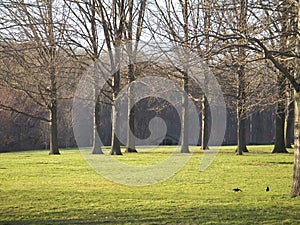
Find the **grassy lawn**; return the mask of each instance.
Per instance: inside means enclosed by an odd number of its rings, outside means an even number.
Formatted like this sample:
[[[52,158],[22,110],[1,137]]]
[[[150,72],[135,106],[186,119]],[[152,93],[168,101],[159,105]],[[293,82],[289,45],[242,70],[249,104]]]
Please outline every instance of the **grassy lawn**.
[[[198,169],[200,161],[204,154],[195,147],[191,160],[182,169],[169,179],[163,182],[152,185],[139,187],[116,184],[100,176],[87,164],[79,150],[61,150],[61,156],[49,155],[47,151],[35,151],[0,154],[0,224],[98,224],[102,223],[117,224],[300,224],[300,198],[290,198],[290,192],[292,180],[293,155],[291,149],[289,154],[270,154],[273,146],[249,146],[250,153],[239,156],[234,155],[234,147],[223,147],[209,168],[201,173]],[[157,162],[166,157],[172,151],[172,147],[161,147],[155,151],[147,151],[143,148],[138,149],[140,153],[136,154],[126,154],[116,157],[125,163],[141,166],[153,162]],[[239,187],[243,192],[232,192],[234,187]],[[268,184],[270,192],[264,191]]]

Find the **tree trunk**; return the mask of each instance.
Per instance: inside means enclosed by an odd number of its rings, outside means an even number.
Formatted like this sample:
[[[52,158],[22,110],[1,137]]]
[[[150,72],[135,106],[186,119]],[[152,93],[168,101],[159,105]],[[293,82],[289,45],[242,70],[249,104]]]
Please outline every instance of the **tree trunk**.
[[[204,94],[202,100],[202,124],[201,141],[201,149],[203,150],[207,150],[209,149],[208,145],[209,135],[209,121],[210,117],[209,116],[210,112],[209,109],[209,105],[207,99]]]
[[[103,154],[103,152],[101,148],[101,142],[99,134],[99,129],[100,123],[99,119],[100,105],[99,101],[97,101],[96,100],[93,118],[93,145],[92,154]],[[97,99],[98,100],[98,96]]]
[[[245,88],[245,64],[246,52],[244,48],[240,48],[238,51],[238,59],[237,82],[237,102],[238,100],[237,107],[237,121],[238,125],[237,136],[237,155],[242,155],[244,151],[245,152],[248,152],[246,145],[246,135],[245,131],[246,127],[245,110],[246,105],[245,101],[246,97]],[[247,7],[248,1],[246,0],[241,0],[240,3],[241,6],[238,24],[239,29],[242,33],[246,35],[247,31],[247,12],[248,8]],[[238,41],[242,43],[243,45],[243,41],[242,39]]]
[[[189,153],[189,131],[188,133],[189,127],[189,120],[188,99],[187,92],[188,94],[188,90],[189,74],[188,76],[189,63],[188,59],[189,55],[185,53],[185,62],[183,62],[184,72],[182,80],[182,89],[183,93],[182,98],[182,104],[181,133],[181,153]],[[189,37],[189,20],[188,5],[188,1],[186,0],[184,1],[180,1],[182,14],[184,23],[183,22],[184,36],[184,45],[185,49],[188,49],[189,43],[188,45]]]
[[[116,98],[119,92],[120,72],[121,71],[118,71],[114,73],[113,82],[113,96],[112,115],[112,141],[110,154],[113,155],[122,155],[119,137],[118,139],[117,134],[120,134],[119,129],[119,118],[120,120],[118,103],[116,100]]]
[[[237,145],[237,149],[236,151],[237,155],[242,155],[244,151],[245,152],[249,152],[248,151],[246,144],[246,119],[243,119],[238,116],[238,127],[237,138],[238,136]]]
[[[291,97],[290,87],[287,83],[286,78],[280,74],[278,78],[278,82],[279,94],[278,98],[284,100],[277,104],[276,129],[276,136],[275,145],[273,153],[287,153],[286,146],[287,145],[291,148],[291,132],[290,134],[291,128],[291,124],[290,126],[291,121],[289,121],[289,127],[285,120],[285,111],[287,111],[287,117],[291,120],[289,109],[290,111],[290,104],[292,96]],[[284,34],[287,32],[290,25],[289,4],[287,1],[283,1],[282,4],[284,11],[281,15],[281,32]],[[280,51],[287,51],[289,48],[289,41],[286,35],[282,35],[279,40],[280,44]],[[283,65],[287,66],[289,61],[281,60]],[[286,127],[289,129],[284,129],[286,124]]]
[[[50,121],[51,119],[50,126],[50,150],[49,154],[52,155],[52,154],[57,155],[59,155],[60,154],[58,146],[58,136],[57,119],[57,101],[58,100],[54,99],[52,101],[52,106],[50,112]]]
[[[50,141],[50,150],[49,154],[56,154],[56,155],[60,154],[58,146],[58,140],[57,107],[57,84],[55,64],[56,51],[55,47],[56,45],[54,31],[54,27],[52,9],[52,1],[47,1],[48,12],[47,10],[48,15],[47,15],[49,20],[48,29],[49,34],[48,39],[51,47],[49,49],[49,56],[50,62],[49,60],[50,65],[49,70],[51,87],[50,88],[51,92],[50,93],[51,104],[50,109],[50,124],[51,128]]]
[[[205,95],[206,94],[203,94],[202,101],[202,120],[201,141],[201,149],[204,150],[208,150],[209,148],[208,144],[210,133],[210,125],[209,127],[210,119],[210,113],[208,101]],[[210,40],[209,35],[211,27],[211,4],[210,0],[205,0],[203,4],[204,4],[204,25],[205,45],[205,53],[206,63],[209,64],[209,60],[210,58],[209,54],[210,50]],[[206,85],[207,78],[207,74],[204,74],[204,78],[205,80],[204,85]]]
[[[246,144],[246,125],[247,119],[245,118],[245,114],[244,110],[245,106],[245,100],[246,96],[245,89],[245,83],[244,78],[245,74],[244,67],[245,66],[241,65],[237,73],[238,75],[238,87],[237,85],[238,92],[237,101],[238,99],[237,112],[237,148],[236,152],[238,156],[243,154],[243,152],[248,152],[248,150]]]
[[[135,145],[135,133],[134,135],[135,129],[135,106],[133,105],[134,101],[134,99],[132,93],[132,87],[133,83],[132,83],[128,90],[128,119],[127,138],[127,143],[126,152],[130,153],[131,152],[137,152]]]
[[[188,124],[189,120],[188,111],[188,97],[185,91],[182,97],[182,120],[181,135],[182,139],[181,148],[181,153],[189,153],[189,140],[188,136],[189,136],[188,130],[189,128]],[[184,89],[188,86],[187,79],[189,78],[185,77],[183,87],[184,85]]]
[[[135,137],[134,133],[135,129],[135,112],[134,101],[135,103],[134,96],[134,83],[133,83],[135,79],[134,69],[135,55],[133,55],[132,43],[129,43],[128,46],[129,57],[128,74],[128,79],[129,84],[128,93],[128,121],[127,126],[128,124],[127,131],[127,143],[126,152],[130,153],[131,152],[137,152],[135,145]],[[130,30],[130,37],[130,41],[132,41],[132,33]]]
[[[99,114],[100,110],[99,93],[98,83],[99,81],[97,67],[96,62],[98,59],[99,50],[98,49],[97,29],[96,8],[96,1],[94,0],[91,3],[91,17],[90,21],[91,25],[91,33],[92,51],[93,52],[94,72],[93,76],[94,80],[94,94],[95,106],[93,118],[93,143],[92,154],[103,154],[103,152],[101,148],[101,142],[99,134],[99,125],[100,127]]]
[[[299,91],[295,91],[294,94],[294,109],[295,113],[294,120],[294,161],[293,176],[293,180],[291,193],[291,197],[295,197],[300,196],[300,132],[300,123],[299,125],[300,119],[300,95]],[[296,73],[295,77],[298,84],[299,84],[300,78],[300,59],[296,57]],[[297,19],[298,19],[297,24],[298,30],[300,30],[300,3],[298,0]],[[300,36],[298,32],[297,37],[297,44],[296,51],[299,55],[300,51]]]
[[[135,80],[135,66],[137,53],[143,27],[145,12],[147,0],[143,0],[139,1],[139,6],[137,12],[137,25],[135,35],[135,40],[133,40],[133,34],[134,26],[133,28],[134,16],[135,12],[134,11],[134,2],[136,2],[132,0],[128,0],[128,22],[126,27],[127,29],[129,43],[128,44],[128,52],[129,58],[128,73],[129,83],[131,84],[129,89],[128,104],[128,122],[127,145],[126,152],[137,152],[135,144],[135,107],[133,103],[135,102],[134,95],[135,94],[134,85],[133,81]]]
[[[188,99],[187,92],[184,92],[183,96],[182,97],[182,117],[181,136],[182,140],[181,147],[181,153],[189,153],[189,133],[188,131],[189,127],[188,122],[189,124],[188,106]],[[187,88],[188,84],[188,79],[189,78],[185,77],[183,83],[184,88],[183,89]]]
[[[241,65],[237,73],[238,75],[238,87],[237,85],[238,92],[237,101],[238,99],[237,112],[237,149],[236,151],[237,155],[242,155],[244,151],[245,152],[249,152],[248,151],[246,144],[246,124],[247,120],[245,117],[245,111],[244,113],[245,103],[245,85],[244,76],[245,74],[244,67],[245,66]]]
[[[300,129],[299,125],[300,119],[300,94],[299,92],[295,92],[294,96],[295,106],[294,129],[294,161],[293,176],[293,180],[291,193],[291,197],[295,197],[300,196],[300,135],[299,133]]]
[[[284,110],[284,105],[281,104],[283,103],[279,103],[277,104],[276,117],[276,122],[275,127],[276,125],[275,132],[275,144],[272,153],[288,153],[285,146],[284,137],[284,130],[285,114],[283,110]]]
[[[119,117],[117,109],[116,105],[115,107],[116,102],[114,102],[114,105],[112,107],[112,142],[110,154],[113,155],[122,155],[121,149],[120,146],[120,141],[118,137],[117,138],[117,134],[119,134],[118,129],[119,129],[118,122]]]
[[[293,129],[294,115],[294,102],[293,100],[289,102],[288,106],[288,110],[286,118],[285,133],[285,144],[286,148],[292,148]]]
[[[277,103],[276,114],[276,122],[275,127],[276,125],[275,136],[275,145],[273,150],[272,153],[287,153],[284,140],[284,132],[285,118],[285,114],[284,109],[285,111],[285,105],[283,100],[282,99]],[[278,83],[278,97],[280,100],[285,93],[284,91],[285,81],[284,77],[280,76],[278,78],[277,84]]]

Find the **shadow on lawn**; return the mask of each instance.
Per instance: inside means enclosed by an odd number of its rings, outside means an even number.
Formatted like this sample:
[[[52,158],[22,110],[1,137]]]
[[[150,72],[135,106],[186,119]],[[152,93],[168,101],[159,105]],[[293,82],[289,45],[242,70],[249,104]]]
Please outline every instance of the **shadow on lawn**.
[[[67,220],[69,219],[63,220],[44,220],[24,221],[20,221],[16,222],[12,221],[8,222],[4,222],[4,223],[0,221],[0,224],[11,225],[65,225],[63,224],[72,225],[88,225],[109,224],[141,224],[139,223],[146,224],[158,224],[160,220],[153,218],[150,218],[146,219],[122,219],[100,220],[94,219],[96,220],[77,219],[73,219]]]
[[[268,163],[273,164],[286,165],[292,165],[295,163],[292,161],[287,161],[283,162],[270,162]]]
[[[188,207],[179,212],[180,211],[167,210],[165,211],[161,209],[157,212],[146,212],[146,215],[140,214],[130,213],[126,216],[124,215],[114,218],[105,218],[82,219],[48,220],[16,221],[0,222],[0,224],[15,225],[56,225],[67,224],[78,225],[89,224],[93,225],[98,224],[170,224],[221,224],[225,225],[240,224],[246,225],[259,224],[299,224],[299,207],[292,208],[290,207],[285,207],[278,209],[278,206],[268,207],[265,205],[254,205],[246,207],[243,205],[236,205],[232,209],[233,205],[230,207],[226,206],[202,207]],[[113,213],[118,214],[118,211]]]

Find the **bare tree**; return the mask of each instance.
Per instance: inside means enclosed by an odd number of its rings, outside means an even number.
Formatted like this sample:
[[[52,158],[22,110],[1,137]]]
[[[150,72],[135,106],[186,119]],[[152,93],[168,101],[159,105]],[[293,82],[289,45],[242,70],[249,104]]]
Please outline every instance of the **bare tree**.
[[[210,30],[208,36],[212,37],[217,40],[212,52],[213,52],[212,59],[217,75],[221,69],[224,73],[219,75],[224,92],[227,96],[228,108],[235,108],[237,125],[237,154],[240,155],[248,151],[246,145],[246,127],[248,110],[250,103],[247,98],[251,91],[247,75],[247,66],[248,56],[247,49],[243,47],[247,43],[246,38],[249,32],[248,19],[248,0],[242,0],[238,1],[232,0],[234,1],[218,1],[214,6],[211,13],[217,14],[214,24],[218,22],[222,25],[214,29]],[[228,71],[225,74],[224,71]]]
[[[210,35],[217,41],[213,52],[215,52],[214,61],[218,61],[217,70],[223,69],[228,72],[222,74],[221,81],[224,92],[230,100],[228,104],[229,107],[234,106],[236,109],[238,128],[237,137],[238,135],[238,144],[237,153],[240,154],[247,150],[246,143],[246,130],[249,125],[248,117],[254,112],[268,108],[278,101],[272,93],[276,90],[276,75],[274,67],[268,62],[265,57],[261,55],[261,48],[255,44],[253,37],[261,37],[271,45],[271,39],[274,40],[274,37],[266,37],[269,30],[267,24],[271,23],[268,19],[263,7],[258,5],[255,1],[246,0],[248,1],[219,1],[215,12],[218,16],[217,21],[223,21],[220,29],[211,31]],[[235,78],[229,78],[231,71],[237,72]],[[237,86],[233,87],[235,91],[232,91],[232,84]],[[268,7],[268,11],[273,8]]]
[[[245,94],[246,96],[245,89],[245,68],[246,52],[244,48],[239,48],[238,51],[238,56],[239,58],[237,66],[237,74],[238,78],[237,93],[238,104],[237,109],[238,135],[237,148],[237,154],[240,155],[244,152],[247,152],[246,141],[245,133],[246,119],[241,116],[245,113],[243,111],[245,107]],[[248,1],[246,0],[241,0],[240,3],[240,9],[238,23],[238,28],[243,36],[247,36],[247,15]],[[243,39],[241,39],[239,44],[242,45]]]
[[[70,16],[71,23],[69,23],[68,31],[65,36],[70,45],[71,52],[73,57],[75,57],[79,54],[78,51],[83,51],[85,54],[87,59],[87,63],[91,62],[94,69],[94,73],[92,75],[94,86],[94,97],[95,107],[93,110],[93,143],[92,154],[103,154],[101,147],[101,143],[99,135],[100,129],[100,120],[99,115],[101,106],[100,105],[99,93],[100,91],[98,87],[97,62],[99,59],[103,46],[103,37],[101,40],[101,21],[97,12],[97,6],[98,8],[97,0],[91,0],[85,1],[79,0],[73,1],[67,0],[63,0],[70,11],[72,16]],[[80,57],[77,63],[82,63]]]
[[[172,1],[166,0],[162,3],[155,0],[155,4],[157,9],[157,14],[156,16],[158,21],[162,26],[160,28],[162,32],[162,37],[167,37],[168,40],[172,42],[172,44],[176,46],[180,46],[187,50],[191,48],[190,32],[191,12],[191,2],[187,0],[180,0],[178,4]],[[189,147],[188,118],[188,96],[184,94],[182,97],[182,110],[181,133],[181,153],[190,153]],[[188,93],[189,85],[189,68],[188,55],[183,56],[182,69],[180,69],[181,77],[181,85],[183,93]],[[158,34],[157,30],[152,32]],[[180,9],[177,11],[176,9]]]
[[[243,39],[246,41],[243,45],[237,45],[246,49],[259,57],[264,60],[266,59],[270,61],[273,65],[290,83],[294,90],[295,116],[295,130],[294,139],[295,146],[294,150],[295,154],[294,165],[293,184],[291,194],[292,198],[300,195],[300,148],[299,141],[300,143],[299,129],[300,111],[299,103],[300,99],[299,95],[300,89],[299,70],[299,38],[300,20],[298,16],[300,11],[300,6],[299,2],[293,1],[286,2],[293,8],[297,9],[290,15],[292,19],[289,21],[298,21],[297,25],[291,23],[288,30],[285,33],[277,29],[278,23],[274,23],[272,20],[276,14],[281,12],[282,6],[282,2],[275,2],[251,1],[250,13],[256,29],[251,31],[248,35],[244,37],[240,35],[240,31],[233,34],[221,33],[216,35],[223,41],[232,41],[232,46],[236,46],[238,40]],[[273,42],[286,36],[290,37],[290,49],[282,49],[280,45],[272,45]],[[296,75],[292,74],[292,72],[282,61],[292,58],[296,59]],[[267,27],[272,27],[273,32],[265,32]],[[271,17],[266,14],[266,9],[273,14]]]
[[[158,11],[155,15],[158,24],[160,25],[158,29],[155,27],[152,32],[155,33],[155,37],[164,41],[170,42],[176,46],[180,46],[204,59],[209,63],[211,50],[210,36],[209,35],[211,27],[211,9],[212,1],[191,1],[181,1],[177,2],[169,1],[160,2],[156,1],[156,7]],[[202,99],[202,148],[207,149],[209,134],[209,108],[208,101],[204,93],[205,87],[201,87]],[[189,152],[188,145],[188,110],[188,99],[182,98],[182,152]],[[188,62],[182,61],[182,67],[181,74],[182,88],[183,92],[188,93],[190,98],[200,102],[200,100],[192,96],[192,85],[189,80],[189,76],[188,71],[190,66]],[[208,74],[204,74],[205,79]],[[186,59],[190,56],[186,55]]]
[[[293,184],[291,194],[292,198],[300,195],[300,166],[299,123],[300,113],[299,109],[300,100],[299,95],[300,89],[299,70],[299,36],[300,22],[299,18],[300,6],[299,2],[293,1],[286,2],[282,1],[276,2],[267,2],[258,1],[260,2],[251,1],[250,13],[255,24],[256,31],[255,29],[244,38],[237,34],[232,35],[224,34],[220,34],[220,38],[223,40],[231,40],[236,41],[243,38],[247,41],[243,46],[244,48],[249,50],[258,57],[269,60],[273,65],[282,75],[286,79],[287,79],[294,90],[295,116],[295,130],[294,139],[295,146],[294,150],[295,154],[294,165]],[[280,30],[278,25],[284,23],[285,19],[282,22],[282,17],[276,17],[275,15],[282,13],[282,9],[286,10],[289,6],[295,9],[290,15],[289,25],[286,29]],[[289,37],[290,41],[290,49],[283,49],[280,44],[273,44],[277,39],[281,40],[285,37]],[[296,59],[296,74],[295,76],[283,61],[290,59]],[[266,13],[266,9],[273,14],[270,16]],[[298,22],[297,26],[292,22],[296,20]],[[266,27],[270,27],[273,29],[266,29]],[[275,32],[265,32],[270,30]],[[274,18],[278,20],[274,22]]]
[[[137,152],[135,145],[135,138],[134,134],[135,128],[135,107],[133,103],[134,101],[134,97],[135,93],[131,92],[134,88],[132,83],[135,79],[136,68],[135,67],[136,59],[138,51],[138,46],[141,39],[145,13],[147,0],[143,0],[135,4],[134,0],[128,0],[128,10],[125,29],[125,35],[124,39],[128,42],[127,47],[127,53],[129,57],[128,68],[128,81],[131,85],[129,86],[128,95],[128,118],[127,139],[127,143],[126,152]]]
[[[201,146],[203,150],[205,150],[209,148],[208,144],[209,136],[209,131],[210,113],[208,101],[205,95],[206,94],[203,94],[202,99],[202,130],[201,135],[202,133],[201,140]],[[204,3],[204,28],[205,46],[205,56],[206,62],[209,66],[210,62],[210,56],[209,58],[210,50],[210,38],[209,34],[211,29],[211,11],[212,5],[211,1],[207,0],[204,0],[203,5]],[[207,79],[206,76],[208,75],[204,74],[206,80]],[[206,81],[204,82],[206,85]]]
[[[112,141],[110,154],[122,155],[119,137],[118,139],[117,134],[121,133],[119,131],[119,113],[118,108],[119,108],[116,104],[116,99],[120,90],[120,63],[121,55],[122,39],[125,28],[126,1],[124,0],[117,1],[113,0],[112,2],[108,1],[98,1],[97,12],[101,19],[102,23],[102,27],[104,34],[104,38],[109,57],[111,70],[113,72],[112,89],[113,87],[112,100]]]
[[[277,79],[278,93],[278,98],[279,100],[276,105],[276,118],[275,125],[276,123],[275,139],[275,143],[274,148],[272,153],[287,153],[285,142],[285,136],[284,132],[285,128],[286,106],[287,97],[286,86],[286,80],[284,76],[279,72]],[[289,24],[290,16],[289,16],[291,5],[283,1],[281,6],[280,13],[278,20],[281,28],[280,29],[278,25],[278,33],[283,34],[287,34]],[[279,43],[279,47],[280,51],[286,51],[289,44],[288,41],[288,36],[284,35],[280,37]],[[287,64],[284,60],[281,64]]]
[[[0,8],[1,14],[1,51],[5,56],[2,62],[2,85],[12,90],[23,94],[29,98],[36,104],[36,106],[49,112],[49,117],[45,115],[39,116],[33,114],[29,112],[25,112],[14,107],[1,104],[2,108],[43,120],[49,123],[50,127],[50,154],[59,154],[57,127],[57,115],[58,117],[57,107],[59,96],[63,93],[61,88],[63,87],[67,72],[71,72],[69,61],[63,51],[64,45],[62,37],[65,31],[66,17],[64,10],[58,10],[57,6],[50,0],[37,0],[30,3],[23,1],[13,1],[2,3]],[[6,27],[2,26],[6,23]]]

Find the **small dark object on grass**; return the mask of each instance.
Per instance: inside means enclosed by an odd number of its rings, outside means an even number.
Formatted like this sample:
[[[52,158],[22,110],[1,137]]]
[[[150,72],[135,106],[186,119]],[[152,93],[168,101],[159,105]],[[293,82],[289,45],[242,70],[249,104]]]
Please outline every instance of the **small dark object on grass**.
[[[268,192],[270,190],[268,186],[266,188],[266,192]]]
[[[233,191],[237,192],[242,191],[242,190],[238,188],[234,188]]]

